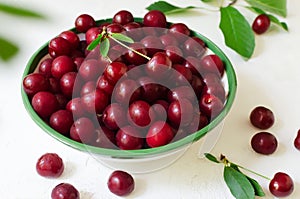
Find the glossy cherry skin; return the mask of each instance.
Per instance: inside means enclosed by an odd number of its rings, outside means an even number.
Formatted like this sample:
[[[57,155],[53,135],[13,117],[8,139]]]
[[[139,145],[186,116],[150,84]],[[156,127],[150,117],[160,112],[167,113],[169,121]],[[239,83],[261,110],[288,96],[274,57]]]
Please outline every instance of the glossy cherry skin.
[[[149,27],[155,27],[166,28],[167,24],[167,22],[165,14],[160,11],[156,10],[152,10],[147,13],[146,14],[143,19],[143,22],[144,26]]]
[[[74,50],[78,48],[79,46],[80,40],[78,36],[75,32],[68,30],[67,31],[63,31],[63,32],[59,34],[59,37],[61,37],[67,40],[70,44],[72,49]]]
[[[172,65],[172,63],[170,59],[166,54],[162,52],[157,52],[150,60],[147,64],[145,70],[148,75],[154,79],[161,79],[166,78],[166,76],[167,72],[171,69]]]
[[[164,34],[160,36],[161,43],[166,47],[169,46],[178,46],[178,42],[176,38],[175,39],[174,35],[170,34]]]
[[[212,54],[213,55],[208,55],[204,56],[201,60],[201,67],[203,70],[203,72],[208,73],[206,72],[216,73],[218,75],[223,76],[225,70],[223,61],[222,61],[218,55]]]
[[[260,129],[264,130],[269,128],[274,124],[275,118],[273,112],[269,109],[265,107],[261,106],[258,106],[253,109],[250,114],[250,121],[252,125]]]
[[[116,143],[115,132],[111,130],[104,126],[100,126],[100,127],[96,129],[96,136],[95,141],[91,143],[93,146],[102,147],[100,148],[116,149]]]
[[[203,82],[201,78],[195,75],[193,75],[192,78],[191,85],[197,97],[200,97],[202,92],[202,90],[205,84]]]
[[[175,71],[173,71],[172,76],[170,78],[171,81],[175,83],[173,84],[177,86],[189,85],[191,84],[193,76],[191,70],[189,68],[185,67],[184,66],[179,64],[175,64],[174,66],[173,64],[173,69],[177,70]]]
[[[97,25],[96,24],[96,23],[93,17],[87,14],[83,14],[79,16],[75,19],[75,27],[77,30],[77,31],[85,33],[87,31],[91,28]]]
[[[85,111],[81,103],[81,99],[78,97],[76,98],[74,98],[69,101],[66,106],[66,110],[67,110],[71,112],[73,116],[73,118],[77,118],[76,119],[84,115]]]
[[[141,28],[141,24],[136,22],[131,22],[129,23],[128,23],[124,25],[123,26],[123,27],[126,31],[126,35],[133,39],[135,41],[139,41],[145,36],[143,30]]]
[[[144,140],[141,134],[135,127],[131,126],[125,126],[118,130],[118,131],[116,135],[116,142],[118,147],[123,150],[131,150],[140,149],[142,148],[144,144]]]
[[[124,196],[129,194],[133,191],[135,187],[135,183],[133,177],[128,173],[120,170],[116,170],[109,176],[107,184],[108,187],[111,192],[119,196]]]
[[[170,46],[172,45],[165,47],[165,52],[170,59],[173,65],[174,64],[180,64],[182,63],[184,59],[183,58],[183,54],[180,48],[176,46]]]
[[[83,95],[88,94],[94,92],[96,89],[96,85],[95,81],[89,81],[84,84],[83,85],[81,88],[80,92],[80,96],[85,96]]]
[[[137,100],[139,101],[136,101],[131,104],[130,105],[128,109],[128,120],[132,123],[138,127],[144,127],[149,125],[154,118],[154,113],[151,109],[150,105],[146,102],[142,100]]]
[[[54,58],[63,55],[70,55],[72,51],[72,45],[65,39],[61,37],[58,37],[51,39],[48,45],[48,50],[51,57]]]
[[[80,67],[78,71],[79,75],[81,76],[83,80],[88,81],[96,80],[103,72],[104,71],[104,67],[97,61],[99,60],[93,59],[89,59],[84,61],[83,62]]]
[[[106,77],[107,76],[102,75],[100,76],[99,77],[96,83],[96,88],[101,90],[108,94],[108,96],[111,96],[112,93],[114,88],[114,85],[111,84]]]
[[[68,183],[61,183],[54,187],[51,193],[51,199],[80,199],[80,194],[76,188],[72,185]]]
[[[189,56],[200,57],[204,54],[206,50],[206,46],[204,42],[204,41],[197,37],[190,37],[190,38],[186,40],[183,46],[183,51],[185,55],[185,56]]]
[[[175,36],[177,40],[181,43],[183,42],[188,38],[190,38],[187,36],[190,36],[190,29],[187,27],[188,26],[182,23],[175,23],[171,25],[169,29],[169,32]]]
[[[39,65],[38,69],[39,73],[45,75],[45,77],[50,77],[52,76],[51,71],[52,64],[53,60],[52,58],[47,58],[42,61],[41,62]]]
[[[113,92],[112,97],[116,102],[123,104],[129,104],[136,100],[140,99],[141,95],[141,88],[136,81],[130,79],[126,79],[119,82],[117,83]]]
[[[31,97],[35,94],[40,91],[47,91],[50,89],[50,85],[48,80],[45,75],[38,73],[32,73],[32,74],[25,75],[27,76],[23,79],[23,88],[27,95],[28,95]]]
[[[90,119],[85,117],[80,117],[82,118],[77,119],[72,125],[70,129],[70,136],[73,140],[87,144],[91,142],[95,135],[95,128],[93,123]]]
[[[100,33],[101,35],[102,29],[98,27],[91,27],[93,28],[88,29],[85,34],[86,44],[88,45],[94,40],[97,38]]]
[[[151,35],[147,35],[149,36],[144,37],[140,42],[144,45],[147,51],[147,56],[152,57],[155,53],[160,52],[164,49],[164,45],[162,44],[160,39],[155,36]]]
[[[191,70],[192,74],[197,76],[200,77],[204,74],[202,72],[200,60],[198,58],[191,56],[187,56],[189,57],[186,57],[182,64],[183,65]]]
[[[58,79],[60,79],[65,73],[70,72],[74,72],[75,70],[75,66],[73,61],[70,57],[63,55],[64,56],[60,56],[54,59],[52,63],[51,72],[52,76]]]
[[[54,94],[51,93],[46,91],[40,91],[34,95],[31,102],[34,110],[36,111],[39,116],[43,118],[47,118],[51,116],[51,114],[58,110],[59,109],[59,105],[57,99]]]
[[[111,62],[106,68],[104,72],[104,74],[105,76],[112,85],[115,85],[122,76],[127,72],[128,68],[124,63],[120,62]]]
[[[213,83],[215,84],[204,85],[202,89],[202,94],[211,94],[217,97],[224,103],[226,99],[226,93],[224,87],[219,83]]]
[[[300,150],[300,130],[298,130],[297,134],[294,140],[294,145],[296,149]]]
[[[168,102],[171,102],[176,100],[187,99],[192,102],[196,102],[198,101],[196,96],[192,87],[188,86],[180,86],[173,89],[168,92]]]
[[[261,14],[259,15],[258,15],[255,19],[252,24],[252,28],[255,33],[258,34],[262,34],[266,32],[270,26],[271,22],[269,17],[267,17],[269,16],[265,14]]]
[[[73,94],[73,91],[77,75],[77,73],[75,72],[69,72],[67,73],[66,73],[61,77],[60,82],[60,87],[62,92],[67,98],[71,98]]]
[[[46,153],[39,158],[36,164],[36,170],[38,173],[40,175],[44,177],[53,178],[58,178],[62,174],[64,170],[64,166],[63,161],[56,153]]]
[[[261,154],[268,155],[273,153],[276,151],[278,144],[276,137],[272,134],[268,132],[259,132],[254,135],[251,140],[251,145],[254,151]]]
[[[133,15],[131,14],[132,13],[126,10],[122,10],[118,12],[113,16],[113,23],[117,23],[123,25],[127,24],[134,21]]]
[[[133,51],[128,49],[124,56],[125,60],[130,64],[132,64],[136,66],[139,66],[143,64],[147,63],[147,59],[139,55]],[[144,55],[147,55],[147,51],[144,45],[140,43],[137,42],[129,45],[130,48],[135,50]]]
[[[222,101],[217,97],[213,95],[209,94],[205,94],[203,95],[202,95],[200,100],[199,102],[200,106],[200,111],[204,113],[207,117],[212,119],[213,118],[217,116],[222,110],[224,106]]]
[[[106,127],[112,130],[117,130],[121,127],[125,126],[127,123],[127,116],[125,110],[124,106],[123,108],[119,103],[112,103],[108,105],[103,112],[102,118],[102,122],[104,123]]]
[[[171,142],[175,135],[170,125],[164,121],[156,121],[151,125],[149,129],[146,137],[146,141],[149,147],[153,147],[151,148],[162,146],[167,144]]]
[[[281,172],[277,172],[272,179],[269,184],[269,189],[272,194],[277,197],[286,197],[290,195],[293,192],[294,188],[294,184],[292,179],[288,174]]]
[[[160,88],[159,84],[156,84],[154,80],[151,78],[147,76],[141,76],[137,81],[140,86],[141,86],[142,90],[141,98],[150,103],[151,103],[160,98],[161,97]]]
[[[81,98],[81,102],[85,110],[90,113],[94,114],[96,113],[101,114],[109,102],[109,98],[107,94],[103,91],[99,89],[94,90],[96,91],[83,95]]]
[[[73,123],[73,117],[72,112],[71,112],[67,110],[59,110],[55,112],[51,115],[49,122],[50,126],[54,129],[60,133],[64,135],[68,135],[71,127]]]
[[[184,99],[174,101],[171,103],[170,104],[168,108],[168,118],[170,122],[174,127],[185,126],[189,125],[193,118],[193,114],[192,114],[194,110],[192,103],[188,100],[183,98]]]

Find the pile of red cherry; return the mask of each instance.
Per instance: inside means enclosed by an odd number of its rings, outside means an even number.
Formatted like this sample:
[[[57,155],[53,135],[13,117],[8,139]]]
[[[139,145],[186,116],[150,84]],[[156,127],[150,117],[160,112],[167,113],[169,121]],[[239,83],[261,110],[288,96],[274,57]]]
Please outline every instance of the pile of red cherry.
[[[48,56],[41,61],[34,73],[28,74],[23,81],[23,87],[31,102],[33,108],[40,117],[56,131],[76,141],[99,147],[130,150],[149,148],[162,146],[182,138],[204,127],[215,117],[220,113],[226,100],[226,93],[222,81],[225,69],[224,63],[219,56],[208,52],[206,45],[200,38],[191,35],[191,30],[183,23],[168,24],[165,15],[159,11],[150,11],[144,17],[142,22],[135,22],[131,12],[123,10],[114,15],[111,23],[96,24],[95,20],[87,14],[80,15],[75,21],[76,31],[65,31],[49,41]],[[102,57],[100,51],[102,44],[89,52],[86,47],[102,33],[104,29],[108,33],[120,33],[131,37],[135,42],[131,44],[124,43],[120,44],[110,39],[109,57]],[[136,51],[146,56],[149,60],[139,55]]]

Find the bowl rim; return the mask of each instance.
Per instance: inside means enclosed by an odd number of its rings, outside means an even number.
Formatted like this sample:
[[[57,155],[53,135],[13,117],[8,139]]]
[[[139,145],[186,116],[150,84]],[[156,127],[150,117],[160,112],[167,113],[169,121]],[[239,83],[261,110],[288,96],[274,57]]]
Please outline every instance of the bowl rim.
[[[50,127],[47,123],[43,121],[33,109],[29,99],[22,86],[21,87],[21,92],[23,103],[27,111],[36,124],[48,134],[66,145],[78,150],[104,156],[123,159],[124,158],[128,159],[133,158],[142,158],[165,153],[179,149],[200,139],[219,124],[223,120],[230,110],[233,104],[235,98],[237,87],[237,80],[235,71],[229,59],[219,47],[205,36],[191,29],[191,35],[199,38],[203,40],[208,48],[215,54],[218,55],[225,64],[225,68],[228,84],[228,93],[226,102],[224,107],[217,117],[216,117],[207,125],[201,129],[179,140],[160,147],[143,149],[133,150],[106,149],[85,144],[75,141],[59,133]],[[43,45],[32,55],[27,63],[22,76],[22,82],[26,75],[33,72],[38,65],[40,61],[48,52],[48,42]],[[113,18],[108,18],[95,21],[97,25],[107,22],[111,22]],[[134,17],[135,22],[142,22],[142,18]],[[78,33],[74,27],[71,30]],[[173,23],[168,22],[168,27]]]

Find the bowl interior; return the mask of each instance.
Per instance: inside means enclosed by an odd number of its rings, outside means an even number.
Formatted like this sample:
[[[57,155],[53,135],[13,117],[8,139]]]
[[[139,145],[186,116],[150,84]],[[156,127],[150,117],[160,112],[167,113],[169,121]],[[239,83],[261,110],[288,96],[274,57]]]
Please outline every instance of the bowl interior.
[[[192,36],[196,36],[203,40],[206,44],[208,49],[213,53],[219,56],[225,65],[225,83],[228,88],[228,92],[226,101],[223,109],[220,114],[216,117],[206,126],[200,130],[184,138],[161,147],[145,149],[133,150],[126,150],[108,149],[96,147],[77,142],[59,133],[53,129],[40,118],[34,110],[31,105],[30,100],[22,88],[21,92],[24,105],[27,110],[29,114],[37,125],[41,127],[43,130],[56,139],[65,144],[78,150],[115,158],[142,158],[156,155],[157,154],[165,153],[185,146],[200,139],[201,138],[212,129],[216,127],[225,117],[229,111],[233,103],[235,97],[237,85],[235,72],[233,67],[230,61],[220,48],[207,38],[199,33],[191,30]],[[41,60],[48,54],[48,42],[45,44],[33,54],[27,64],[23,74],[23,78],[28,74],[32,73],[36,68]],[[98,20],[96,24],[101,24],[105,22],[111,22],[112,19]],[[135,21],[140,22],[143,20],[140,18],[135,18]],[[75,31],[74,27],[72,30]]]

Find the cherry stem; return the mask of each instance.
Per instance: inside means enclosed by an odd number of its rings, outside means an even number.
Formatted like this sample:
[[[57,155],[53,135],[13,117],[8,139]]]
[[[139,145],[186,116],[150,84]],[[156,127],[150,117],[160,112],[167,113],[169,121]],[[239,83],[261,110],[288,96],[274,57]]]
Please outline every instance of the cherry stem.
[[[251,173],[266,179],[270,181],[272,180],[270,178],[258,173],[254,171],[249,169],[242,166],[229,161],[225,156],[221,154],[220,159],[222,163],[226,166],[230,166],[230,164],[232,164],[238,167],[239,168],[240,168]]]
[[[143,57],[147,59],[148,60],[152,59],[151,58],[141,53],[126,45],[118,40],[114,38],[110,35],[107,36],[122,46],[130,50]]]
[[[234,5],[237,1],[238,0],[236,0],[232,0],[231,4],[230,2],[229,5],[230,6]]]
[[[270,181],[272,180],[270,178],[256,172],[252,170],[246,168],[240,165],[235,164],[236,166],[244,170],[254,174],[261,177],[266,179]]]

